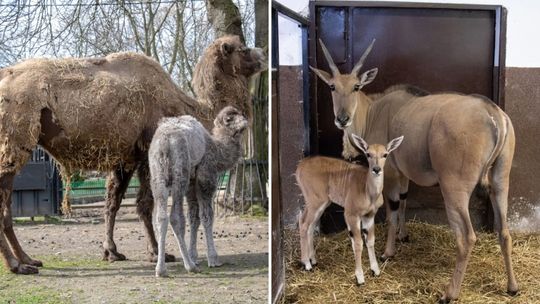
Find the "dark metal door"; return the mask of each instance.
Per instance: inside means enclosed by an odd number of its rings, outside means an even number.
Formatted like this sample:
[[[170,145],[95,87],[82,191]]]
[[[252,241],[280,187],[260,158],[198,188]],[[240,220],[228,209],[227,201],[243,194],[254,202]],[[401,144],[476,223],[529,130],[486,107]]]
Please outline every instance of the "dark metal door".
[[[375,81],[364,88],[366,94],[380,92],[392,85],[403,83],[411,84],[432,92],[453,91],[469,94],[474,93],[485,95],[503,107],[503,85],[505,10],[500,6],[481,6],[437,4],[385,3],[350,1],[316,1],[310,3],[310,13],[314,21],[310,29],[310,64],[329,71],[328,66],[317,42],[320,37],[327,45],[336,64],[342,73],[349,73],[372,39],[377,39],[374,48],[366,60],[363,70],[378,67],[379,72]],[[312,108],[317,110],[317,120],[312,127],[318,131],[318,136],[314,139],[314,150],[323,155],[340,156],[342,149],[342,132],[335,127],[330,91],[325,83],[316,79],[312,91]],[[446,218],[441,204],[442,200],[438,187],[420,189],[412,185],[409,194],[410,207],[423,214],[419,217],[430,219],[436,218],[444,223]],[[473,221],[478,226],[484,225],[487,218],[487,204],[483,201],[471,202]]]
[[[19,217],[23,216],[30,217],[40,215],[54,215],[58,214],[60,201],[62,197],[62,185],[58,170],[52,158],[41,148],[36,148],[33,152],[30,160],[15,177],[14,182],[12,196],[12,217]]]

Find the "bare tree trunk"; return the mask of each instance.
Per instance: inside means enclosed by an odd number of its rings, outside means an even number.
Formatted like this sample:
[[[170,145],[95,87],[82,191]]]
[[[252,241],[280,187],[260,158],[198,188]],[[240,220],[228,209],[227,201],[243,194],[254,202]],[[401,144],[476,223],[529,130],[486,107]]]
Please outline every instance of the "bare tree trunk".
[[[265,49],[268,45],[268,2],[270,1],[264,0],[255,0],[255,45],[260,48]]]
[[[207,15],[210,22],[216,32],[216,38],[228,35],[239,35],[241,42],[245,44],[245,40],[242,29],[242,19],[239,10],[233,2],[232,0],[206,0]]]

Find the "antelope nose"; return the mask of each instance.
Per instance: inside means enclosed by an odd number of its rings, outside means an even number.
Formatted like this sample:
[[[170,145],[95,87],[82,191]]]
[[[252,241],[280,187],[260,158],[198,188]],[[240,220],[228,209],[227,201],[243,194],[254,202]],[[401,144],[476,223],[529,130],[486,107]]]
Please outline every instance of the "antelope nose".
[[[344,126],[348,123],[350,118],[349,117],[348,115],[344,114],[337,116],[337,120],[340,125]]]
[[[381,172],[381,168],[378,166],[376,166],[371,170],[377,175]]]

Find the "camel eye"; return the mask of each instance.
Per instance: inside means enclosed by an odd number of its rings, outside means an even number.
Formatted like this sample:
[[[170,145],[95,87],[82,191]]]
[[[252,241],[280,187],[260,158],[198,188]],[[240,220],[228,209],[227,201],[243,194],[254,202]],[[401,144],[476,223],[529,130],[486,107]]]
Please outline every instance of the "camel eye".
[[[359,85],[361,84],[355,84],[354,89],[354,91],[359,91],[361,86]]]
[[[331,91],[335,91],[335,86],[336,85],[332,84],[330,86]]]

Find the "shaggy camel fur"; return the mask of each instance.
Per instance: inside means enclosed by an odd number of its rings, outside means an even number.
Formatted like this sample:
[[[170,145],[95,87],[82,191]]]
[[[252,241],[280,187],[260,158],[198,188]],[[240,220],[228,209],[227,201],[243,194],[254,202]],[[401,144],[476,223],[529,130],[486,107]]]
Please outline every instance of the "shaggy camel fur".
[[[182,92],[158,63],[146,56],[132,53],[117,53],[101,58],[71,59],[31,59],[0,70],[0,232],[0,251],[7,267],[13,272],[22,274],[37,273],[41,262],[30,258],[21,248],[13,231],[10,199],[14,176],[28,159],[33,148],[40,143],[68,172],[77,169],[109,170],[105,216],[107,231],[103,247],[103,256],[110,261],[126,259],[119,253],[113,240],[115,217],[124,193],[133,174],[137,171],[141,184],[137,199],[137,211],[144,225],[148,242],[149,258],[154,260],[157,255],[158,249],[153,230],[151,216],[153,200],[149,184],[147,150],[159,119],[163,117],[189,114],[198,117],[199,113],[205,113],[198,118],[210,126],[211,120],[207,117],[222,108],[222,104],[211,107],[206,103],[199,103]],[[223,65],[221,69],[248,70],[253,73],[264,67],[257,56],[244,62],[240,59],[213,61],[217,65],[237,64],[235,68]],[[242,52],[235,51],[245,47],[226,39],[218,39],[214,44],[221,45],[226,58],[247,58]],[[208,60],[206,67],[211,67],[212,58],[203,60]],[[244,63],[251,69],[242,69]]]
[[[403,136],[394,139],[385,146],[379,144],[369,145],[361,138],[353,134],[352,141],[357,149],[366,156],[369,167],[366,167],[330,157],[316,156],[305,159],[300,162],[296,171],[296,178],[305,200],[305,207],[299,220],[301,255],[301,260],[307,270],[311,270],[316,261],[313,234],[315,226],[326,207],[332,202],[344,207],[345,218],[352,244],[355,260],[355,272],[357,285],[361,285],[365,282],[361,259],[363,246],[362,241],[363,237],[367,247],[371,270],[376,277],[380,272],[374,248],[375,237],[374,230],[374,218],[378,209],[383,203],[382,193],[384,177],[384,165],[389,154],[401,144]]]
[[[261,49],[257,48],[250,49],[244,46],[240,41],[239,36],[226,36],[219,39],[207,48],[195,68],[192,83],[199,102],[214,110],[213,112],[208,113],[208,120],[210,123],[220,109],[228,105],[233,105],[245,115],[250,118],[252,114],[251,105],[251,96],[248,88],[250,76],[266,68],[265,57]],[[211,129],[212,125],[205,125],[206,129]]]
[[[381,142],[398,135],[403,135],[408,139],[391,157],[385,170],[391,178],[385,178],[384,193],[392,211],[390,219],[387,246],[383,259],[395,254],[394,245],[398,209],[404,209],[409,179],[421,186],[439,185],[443,196],[449,224],[456,236],[457,258],[454,273],[441,298],[441,302],[448,302],[458,297],[465,272],[476,238],[471,222],[468,207],[470,198],[477,184],[487,185],[495,217],[495,229],[498,235],[507,275],[507,292],[514,296],[519,289],[511,263],[512,242],[507,223],[507,214],[509,179],[515,144],[515,134],[510,118],[492,101],[483,96],[452,93],[430,94],[409,86],[398,86],[390,89],[373,102],[359,90],[365,83],[366,73],[357,76],[367,52],[362,57],[351,74],[341,74],[321,41],[321,46],[328,62],[332,68],[332,74],[312,68],[331,88],[337,127],[347,133],[361,131],[361,135],[368,141]]]
[[[213,239],[213,218],[212,199],[217,188],[218,175],[234,166],[242,155],[242,134],[248,125],[247,119],[236,108],[228,106],[219,113],[215,120],[211,136],[202,125],[194,118],[188,115],[172,118],[164,118],[160,121],[149,149],[149,164],[151,176],[151,188],[156,202],[153,213],[154,227],[158,235],[158,261],[156,267],[156,276],[166,276],[165,255],[165,242],[168,223],[167,208],[167,200],[171,193],[173,202],[170,213],[170,222],[177,240],[184,263],[184,267],[190,272],[198,272],[196,243],[199,221],[194,222],[193,213],[199,211],[206,237],[208,266],[213,267],[220,266]],[[191,241],[189,253],[184,239],[185,227],[185,219],[182,205],[184,197],[189,193],[193,193],[197,200],[188,200],[191,224]]]

